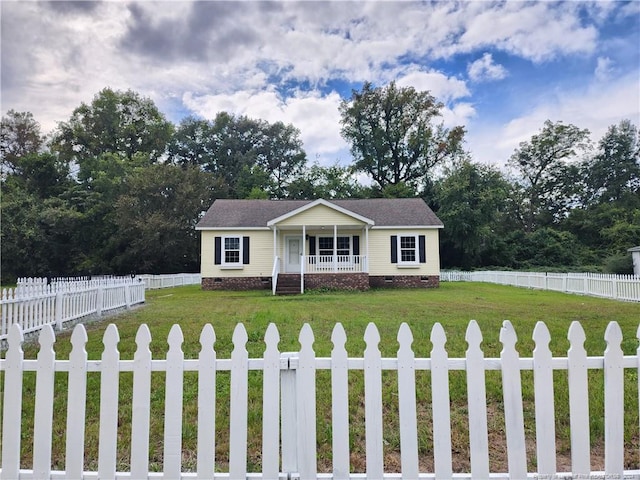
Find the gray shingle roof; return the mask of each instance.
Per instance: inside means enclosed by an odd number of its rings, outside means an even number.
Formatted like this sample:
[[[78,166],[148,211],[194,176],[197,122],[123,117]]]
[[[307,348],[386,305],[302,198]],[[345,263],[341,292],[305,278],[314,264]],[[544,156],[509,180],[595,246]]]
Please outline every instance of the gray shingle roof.
[[[197,225],[196,229],[219,228],[265,227],[268,221],[288,213],[312,202],[311,200],[240,200],[218,199],[212,205]],[[331,203],[374,221],[376,226],[425,226],[440,227],[444,225],[422,199],[349,199],[347,200],[327,200]]]

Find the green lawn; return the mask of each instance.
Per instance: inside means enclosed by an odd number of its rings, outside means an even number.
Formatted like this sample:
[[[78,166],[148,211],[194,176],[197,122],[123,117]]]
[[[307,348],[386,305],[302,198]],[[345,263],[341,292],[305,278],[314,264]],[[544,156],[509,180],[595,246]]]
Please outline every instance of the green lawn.
[[[216,351],[219,358],[229,358],[232,348],[232,333],[237,323],[242,321],[248,333],[249,356],[261,356],[264,348],[263,337],[269,323],[274,322],[280,331],[280,351],[296,351],[299,347],[297,339],[300,328],[306,322],[311,324],[315,337],[316,356],[330,356],[331,332],[337,321],[342,323],[348,335],[347,349],[351,357],[362,357],[365,346],[363,336],[368,322],[374,322],[380,331],[382,356],[393,357],[398,349],[396,338],[400,324],[407,321],[413,332],[416,357],[428,357],[431,349],[430,332],[435,321],[443,325],[447,335],[447,348],[450,357],[463,357],[466,349],[465,332],[469,319],[477,320],[483,333],[485,357],[498,357],[500,352],[499,332],[503,320],[510,319],[518,335],[517,348],[521,357],[531,357],[534,346],[531,337],[536,321],[544,321],[551,332],[551,348],[555,356],[565,356],[568,348],[567,330],[572,320],[580,321],[587,334],[585,346],[590,356],[602,356],[605,348],[604,331],[609,321],[616,320],[623,330],[623,348],[626,355],[636,354],[636,331],[640,322],[640,305],[586,297],[476,283],[443,283],[440,288],[431,290],[374,290],[362,293],[309,292],[303,296],[274,297],[268,292],[204,292],[197,286],[147,291],[147,306],[88,326],[89,340],[87,348],[90,359],[99,359],[102,351],[102,333],[110,321],[118,325],[121,341],[119,347],[122,359],[133,359],[135,334],[139,325],[146,322],[153,336],[151,349],[155,358],[164,358],[167,348],[166,339],[172,324],[179,323],[183,329],[185,358],[196,358],[200,349],[199,338],[203,325],[211,322],[216,332]],[[452,420],[455,470],[468,471],[469,465],[464,372],[451,372]],[[500,372],[487,372],[487,387],[492,471],[506,471],[504,442]],[[387,470],[397,470],[399,463],[399,447],[396,372],[383,372],[385,416],[385,462]],[[364,417],[362,372],[350,372],[352,471],[364,471]],[[639,447],[637,371],[626,371],[625,406],[626,469],[640,469],[637,452]],[[331,470],[331,420],[329,372],[318,371],[318,461],[320,469]],[[429,372],[418,372],[419,436],[422,470],[433,471],[431,431],[430,382]],[[602,371],[590,371],[590,402],[593,469],[603,469],[603,417]],[[558,371],[556,375],[556,421],[559,470],[570,470],[568,395],[566,391],[566,372]],[[195,468],[197,387],[196,375],[188,372],[185,379],[184,444],[183,466],[186,470]],[[249,462],[251,468],[259,469],[261,442],[261,373],[250,371]],[[162,470],[162,449],[164,374],[153,372],[151,452],[151,469]],[[91,392],[87,412],[95,417],[87,421],[86,469],[96,470],[99,399],[99,374],[89,374],[88,385]],[[224,469],[228,454],[228,376],[220,373],[218,386],[217,455],[220,469]],[[119,436],[119,468],[128,469],[130,419],[131,374],[122,374]],[[66,412],[65,375],[58,373],[60,386],[55,405],[54,467],[64,469],[64,428]],[[531,371],[522,373],[527,442],[530,447],[529,468],[535,471],[535,424]],[[24,397],[23,468],[30,468],[34,374],[27,374]],[[59,335],[55,346],[58,359],[66,359],[70,350],[69,333]],[[26,345],[25,357],[35,358],[37,351],[35,345]]]

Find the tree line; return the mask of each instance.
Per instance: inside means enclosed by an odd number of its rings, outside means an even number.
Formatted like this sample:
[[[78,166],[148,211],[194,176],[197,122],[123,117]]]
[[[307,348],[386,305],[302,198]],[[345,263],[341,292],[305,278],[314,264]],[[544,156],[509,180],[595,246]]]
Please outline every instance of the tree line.
[[[431,94],[392,83],[380,88],[367,83],[340,104],[342,135],[351,146],[353,164],[324,166],[308,160],[297,128],[280,122],[272,123],[220,111],[212,121],[189,116],[176,125],[168,121],[153,102],[135,92],[104,89],[89,104],[81,103],[67,120],[46,136],[32,113],[10,110],[2,118],[0,141],[2,198],[0,236],[2,279],[5,283],[21,276],[43,276],[180,272],[199,270],[199,236],[193,227],[215,198],[319,199],[422,196],[446,225],[441,234],[441,256],[443,268],[586,269],[594,271],[629,272],[632,264],[626,249],[640,244],[640,131],[628,119],[611,126],[595,146],[588,131],[562,122],[546,121],[538,133],[519,145],[502,170],[473,161],[472,153],[464,150],[465,127],[445,128],[440,119],[443,107]],[[370,179],[368,186],[356,181],[358,174]]]

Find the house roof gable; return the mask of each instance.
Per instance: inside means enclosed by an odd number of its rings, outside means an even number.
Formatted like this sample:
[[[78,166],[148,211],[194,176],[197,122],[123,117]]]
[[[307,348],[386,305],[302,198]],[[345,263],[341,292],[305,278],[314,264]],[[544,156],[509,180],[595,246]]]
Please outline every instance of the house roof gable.
[[[214,202],[196,226],[197,230],[221,229],[262,228],[268,228],[279,221],[311,208],[315,205],[324,205],[337,211],[359,219],[377,227],[423,227],[440,228],[444,225],[422,199],[378,199],[314,200],[241,200],[219,199]]]
[[[349,216],[363,223],[374,225],[374,221],[358,214],[345,208],[322,199],[316,200],[301,206],[293,210],[267,222],[267,226],[270,227],[299,214],[321,205]]]

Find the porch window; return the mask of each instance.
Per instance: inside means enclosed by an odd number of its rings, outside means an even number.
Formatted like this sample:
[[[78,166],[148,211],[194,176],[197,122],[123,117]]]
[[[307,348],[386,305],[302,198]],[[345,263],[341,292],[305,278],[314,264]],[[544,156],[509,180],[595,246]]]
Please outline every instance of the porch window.
[[[334,252],[333,243],[335,237],[318,237],[318,255],[323,256],[333,256]],[[336,254],[340,256],[347,256],[351,255],[351,236],[338,236],[336,240],[337,241],[336,248]]]

